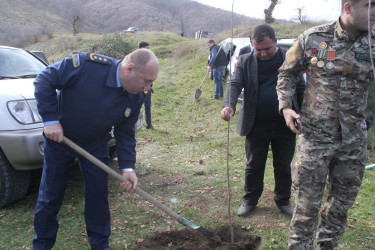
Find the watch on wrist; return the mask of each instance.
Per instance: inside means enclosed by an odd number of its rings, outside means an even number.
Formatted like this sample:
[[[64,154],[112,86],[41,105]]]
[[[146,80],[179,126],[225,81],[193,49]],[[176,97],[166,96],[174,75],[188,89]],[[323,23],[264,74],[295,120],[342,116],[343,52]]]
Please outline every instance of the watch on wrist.
[[[123,169],[120,170],[124,173],[129,172],[134,172],[136,171],[132,168],[125,168]]]

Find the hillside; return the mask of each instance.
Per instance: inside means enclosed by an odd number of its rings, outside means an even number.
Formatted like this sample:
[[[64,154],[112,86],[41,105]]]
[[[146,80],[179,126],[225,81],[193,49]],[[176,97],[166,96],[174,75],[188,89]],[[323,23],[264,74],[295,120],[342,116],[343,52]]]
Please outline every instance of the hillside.
[[[73,33],[72,17],[79,16],[80,32],[101,34],[122,31],[133,25],[146,31],[160,31],[171,32],[179,35],[183,33],[185,37],[192,38],[197,30],[207,30],[215,33],[231,29],[231,12],[211,7],[189,0],[106,0],[62,0],[58,1],[42,0],[0,0],[0,44],[13,46],[24,47],[31,43],[35,43],[47,35],[51,36],[61,33]],[[258,24],[264,21],[260,19],[251,18],[241,15],[233,14],[233,27],[240,27]]]

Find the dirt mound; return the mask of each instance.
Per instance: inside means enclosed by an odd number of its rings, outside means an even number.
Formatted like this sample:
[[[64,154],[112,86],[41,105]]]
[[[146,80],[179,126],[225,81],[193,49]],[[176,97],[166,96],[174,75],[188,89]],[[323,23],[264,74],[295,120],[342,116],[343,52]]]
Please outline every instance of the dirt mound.
[[[238,250],[249,250],[256,249],[260,246],[261,238],[257,236],[251,235],[249,231],[238,226],[233,226],[234,244],[231,243],[231,235],[229,226],[225,226],[215,233],[222,239],[222,244],[208,239],[202,234],[195,230],[191,229],[186,229],[178,231],[159,232],[149,237],[144,239],[145,240],[137,244],[137,249],[161,249],[159,250],[168,249],[190,250],[193,249],[210,249],[225,250],[229,249]]]

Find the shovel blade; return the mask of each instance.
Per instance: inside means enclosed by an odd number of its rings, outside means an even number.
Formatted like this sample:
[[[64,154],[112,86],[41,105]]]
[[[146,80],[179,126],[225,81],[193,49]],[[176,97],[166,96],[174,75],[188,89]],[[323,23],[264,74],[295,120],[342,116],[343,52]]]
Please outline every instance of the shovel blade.
[[[202,92],[200,88],[196,89],[195,95],[195,99],[198,99],[201,95]]]
[[[196,230],[205,236],[210,239],[218,242],[222,242],[220,237],[216,234],[214,232],[210,231],[207,229],[201,226],[196,225],[192,222],[183,217],[178,220],[178,222],[181,224],[187,227],[189,227],[195,230]]]

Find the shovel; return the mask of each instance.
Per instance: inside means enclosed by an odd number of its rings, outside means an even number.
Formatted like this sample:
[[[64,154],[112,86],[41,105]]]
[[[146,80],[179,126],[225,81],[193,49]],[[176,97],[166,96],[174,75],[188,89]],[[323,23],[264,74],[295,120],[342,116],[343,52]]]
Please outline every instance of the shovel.
[[[201,89],[203,85],[203,83],[205,80],[208,74],[208,71],[206,71],[206,73],[201,83],[199,88],[197,90],[196,88],[195,97],[196,100],[200,97],[202,92]]]
[[[221,243],[221,238],[216,234],[203,227],[195,225],[195,224],[180,215],[176,213],[166,206],[158,201],[147,193],[138,187],[134,190],[138,195],[157,207],[184,226],[189,227],[201,233],[208,238]],[[118,173],[102,162],[92,155],[70,140],[64,136],[63,141],[65,144],[94,164],[101,169],[122,182],[127,182],[128,180]]]

